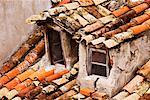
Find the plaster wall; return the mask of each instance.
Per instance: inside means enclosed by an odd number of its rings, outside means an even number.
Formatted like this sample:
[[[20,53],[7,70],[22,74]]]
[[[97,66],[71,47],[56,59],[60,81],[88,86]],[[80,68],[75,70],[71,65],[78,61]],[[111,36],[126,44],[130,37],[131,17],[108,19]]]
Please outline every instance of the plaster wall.
[[[46,9],[50,8],[50,0],[0,0],[0,66],[1,66],[3,62],[7,60],[12,53],[16,50],[23,41],[25,41],[31,32],[32,28],[33,30],[33,25],[29,25],[25,23],[25,19],[31,16],[32,15],[37,14],[43,10]]]

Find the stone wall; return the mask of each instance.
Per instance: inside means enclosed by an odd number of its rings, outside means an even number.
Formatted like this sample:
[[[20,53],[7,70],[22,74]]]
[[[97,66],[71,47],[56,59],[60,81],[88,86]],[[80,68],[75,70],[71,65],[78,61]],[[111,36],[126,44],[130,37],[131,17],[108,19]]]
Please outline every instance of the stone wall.
[[[46,9],[50,8],[50,4],[49,0],[0,0],[0,48],[1,46],[0,53],[0,67],[4,61],[17,49],[22,42],[26,40],[31,30],[33,29],[33,24],[32,26],[25,23],[25,19],[31,16],[32,15],[37,14],[43,10]]]
[[[87,69],[86,62],[87,61],[86,56],[87,56],[85,52],[86,52],[86,47],[80,44],[79,51],[79,65],[80,67],[78,77],[79,82],[81,85],[81,87],[85,87],[96,88],[100,91],[102,92],[106,92],[109,96],[113,96],[114,95],[128,82],[134,77],[135,73],[136,70],[137,72],[137,68],[140,67],[147,62],[150,58],[150,35],[149,33],[150,31],[148,31],[141,34],[145,34],[139,38],[135,39],[131,41],[127,41],[116,48],[110,49],[109,52],[110,58],[113,62],[113,65],[111,71],[110,69],[110,74],[107,78],[105,77],[100,76],[96,75],[92,75],[88,76],[87,74],[86,67]]]

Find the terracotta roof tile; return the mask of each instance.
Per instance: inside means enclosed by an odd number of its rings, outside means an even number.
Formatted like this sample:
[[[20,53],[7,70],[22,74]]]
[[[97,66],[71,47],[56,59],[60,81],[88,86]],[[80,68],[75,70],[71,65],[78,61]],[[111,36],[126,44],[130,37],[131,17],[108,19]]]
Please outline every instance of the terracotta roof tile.
[[[33,69],[28,69],[28,70],[17,76],[16,77],[22,82],[28,78],[31,74],[35,72]]]
[[[15,65],[12,60],[7,61],[5,64],[4,64],[0,70],[0,72],[2,75],[9,71],[9,70],[15,66]]]
[[[149,5],[147,3],[143,3],[139,5],[132,8],[134,10],[135,10],[136,13],[139,13],[143,11],[148,8],[149,8]]]
[[[124,86],[126,87],[122,88],[130,93],[134,93],[132,92],[135,91],[138,87],[144,80],[144,77],[137,75],[126,85]]]
[[[23,82],[15,86],[14,89],[18,91],[18,92],[26,88],[32,84],[32,80],[28,79]]]
[[[118,17],[123,14],[129,11],[131,9],[127,6],[123,6],[125,7],[122,7],[119,9],[111,13],[114,15],[117,17]]]
[[[17,85],[20,83],[21,83],[19,79],[17,78],[15,78],[3,86],[7,87],[7,89],[11,90]]]
[[[27,99],[37,99],[41,100],[45,99],[50,100],[54,99],[59,100],[63,99],[78,98],[100,99],[107,99],[107,94],[86,88],[82,88],[76,90],[73,86],[75,86],[77,82],[76,78],[78,71],[78,67],[74,67],[70,70],[64,69],[60,71],[56,70],[57,67],[53,68],[49,68],[52,66],[45,67],[41,66],[36,66],[30,67],[39,57],[42,53],[44,49],[45,45],[43,38],[43,32],[39,31],[37,35],[33,35],[17,52],[12,58],[14,59],[12,63],[8,63],[8,70],[6,66],[0,71],[3,75],[5,72],[9,72],[0,78],[0,86],[2,87],[0,90],[0,98],[6,99],[11,99],[16,96]],[[150,18],[149,13],[140,16],[138,15],[143,13],[149,6],[147,3],[143,3],[130,9],[130,6],[124,6],[118,10],[111,12],[106,8],[100,5],[107,0],[96,1],[98,0],[77,0],[77,1],[60,6],[50,9],[46,13],[52,16],[47,15],[47,17],[51,18],[54,22],[74,35],[75,32],[83,36],[87,36],[87,38],[83,37],[81,39],[85,39],[88,43],[95,39],[103,35],[104,36],[111,38],[103,42],[108,48],[115,46],[127,39],[132,37],[142,32],[150,29],[149,18]],[[116,96],[116,98],[123,96],[124,100],[131,100],[131,98],[138,98],[148,91],[149,84],[145,78],[149,75],[148,70],[148,65],[144,65],[139,71],[137,76],[130,81],[123,89],[128,92],[121,92],[119,96]],[[15,61],[18,62],[24,55],[27,51],[31,51],[24,58],[22,62],[15,68],[11,70],[15,65],[13,65]],[[40,20],[44,20],[46,18],[42,18],[40,14],[39,16],[38,16]],[[35,46],[35,49],[30,50],[31,46]],[[91,35],[85,35],[89,33]],[[132,94],[129,96],[129,92]],[[70,9],[71,11],[67,13]],[[37,46],[35,44],[38,42]],[[135,16],[139,17],[134,18]]]
[[[80,88],[80,93],[86,96],[91,96],[92,92],[93,94],[95,90],[93,90],[89,88]]]
[[[150,59],[145,65],[141,67],[139,71],[137,73],[149,78],[150,80],[150,77],[147,76],[150,76],[149,74],[150,72]]]
[[[0,99],[8,93],[10,91],[5,87],[1,89],[0,92]]]

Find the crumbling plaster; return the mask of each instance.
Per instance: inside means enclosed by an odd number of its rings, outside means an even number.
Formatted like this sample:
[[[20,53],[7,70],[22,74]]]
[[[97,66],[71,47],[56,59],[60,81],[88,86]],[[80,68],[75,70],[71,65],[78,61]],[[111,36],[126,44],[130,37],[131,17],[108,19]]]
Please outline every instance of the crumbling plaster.
[[[30,32],[33,28],[33,24],[32,26],[25,23],[25,19],[34,14],[38,14],[40,12],[44,9],[46,8],[50,8],[50,1],[48,0],[0,0],[0,48],[1,46],[0,53],[0,66],[1,66],[3,62],[7,60],[10,55],[17,49],[22,42],[26,40]]]
[[[150,31],[146,31],[148,32],[141,33],[144,35],[139,38],[135,39],[131,41],[127,41],[124,43],[123,43],[117,47],[109,50],[110,59],[113,61],[112,70],[111,68],[110,74],[107,78],[96,75],[92,75],[88,76],[87,73],[86,68],[87,68],[86,64],[87,60],[86,56],[87,56],[86,52],[86,48],[85,45],[80,44],[79,51],[79,65],[80,67],[78,77],[79,82],[81,86],[82,87],[86,87],[95,88],[102,92],[106,92],[109,96],[113,96],[114,95],[128,82],[132,79],[135,74],[135,70],[136,71],[138,67],[140,67],[147,62],[150,58]]]

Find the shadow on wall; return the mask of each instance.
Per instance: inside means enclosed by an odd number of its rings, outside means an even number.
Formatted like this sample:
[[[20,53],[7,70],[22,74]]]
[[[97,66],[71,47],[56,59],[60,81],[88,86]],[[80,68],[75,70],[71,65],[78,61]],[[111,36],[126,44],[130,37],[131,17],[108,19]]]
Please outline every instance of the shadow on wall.
[[[6,61],[11,54],[17,49],[22,42],[26,40],[29,35],[29,33],[33,28],[33,26],[31,26],[25,23],[25,19],[32,15],[37,14],[42,11],[42,10],[50,7],[50,3],[49,0],[0,0],[0,48],[1,46],[0,53],[0,67],[4,61]]]

